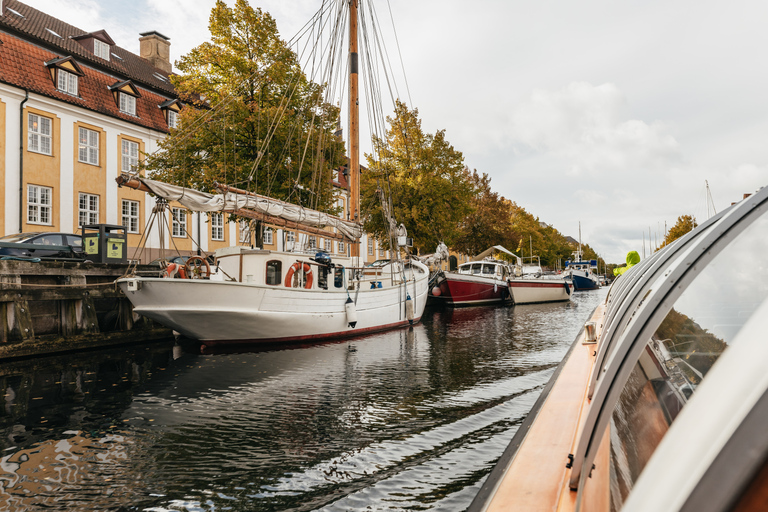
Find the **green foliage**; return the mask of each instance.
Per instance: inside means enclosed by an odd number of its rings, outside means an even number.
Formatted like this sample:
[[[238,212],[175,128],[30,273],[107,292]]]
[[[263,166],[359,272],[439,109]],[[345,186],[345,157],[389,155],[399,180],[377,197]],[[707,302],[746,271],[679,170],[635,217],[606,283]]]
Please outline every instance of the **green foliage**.
[[[382,212],[379,188],[392,197],[393,215],[397,223],[403,223],[414,240],[414,248],[424,252],[433,252],[441,240],[451,248],[460,234],[459,226],[472,209],[471,203],[474,191],[471,174],[464,164],[463,155],[446,140],[444,131],[438,131],[433,135],[423,133],[417,109],[409,110],[405,104],[397,100],[394,117],[387,117],[388,129],[384,139],[373,137],[373,155],[366,155],[368,168],[361,176],[361,209],[366,231],[385,241],[389,236],[387,223]]]
[[[333,200],[330,182],[332,169],[344,163],[344,145],[334,134],[339,112],[337,108],[322,101],[323,87],[308,81],[301,70],[296,56],[279,36],[274,19],[266,12],[250,7],[245,0],[237,0],[231,9],[221,0],[217,0],[209,19],[210,41],[197,46],[176,63],[180,74],[171,78],[181,98],[189,107],[182,109],[180,127],[160,143],[161,151],[149,158],[147,164],[157,179],[202,190],[211,190],[215,181],[231,184],[273,197],[320,209],[330,208]]]
[[[515,248],[519,243],[520,237],[512,223],[513,216],[516,205],[490,189],[490,177],[486,174],[481,175],[475,170],[471,176],[471,181],[475,191],[470,200],[470,212],[461,222],[457,236],[452,248],[464,254],[475,255],[494,245],[501,245],[508,248]]]

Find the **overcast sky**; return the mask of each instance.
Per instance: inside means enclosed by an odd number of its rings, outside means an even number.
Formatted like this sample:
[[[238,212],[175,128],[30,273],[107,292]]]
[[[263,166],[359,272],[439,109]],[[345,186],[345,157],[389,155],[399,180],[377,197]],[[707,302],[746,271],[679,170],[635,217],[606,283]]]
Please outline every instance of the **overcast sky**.
[[[753,1],[560,0],[556,1],[486,0],[375,0],[382,21],[391,7],[413,107],[418,108],[426,132],[445,129],[448,141],[464,155],[467,166],[492,176],[492,188],[568,236],[581,237],[609,262],[623,262],[628,250],[643,252],[643,236],[659,237],[680,215],[691,214],[706,220],[705,179],[709,184],[717,212],[768,183],[768,70],[764,56],[768,45],[768,3]],[[138,33],[154,29],[170,38],[172,61],[208,38],[207,23],[214,0],[134,0],[130,2],[97,0],[26,0],[28,4],[87,31],[105,29],[118,45],[138,54]],[[250,4],[272,13],[283,38],[289,41],[321,5],[320,0],[252,0]],[[390,56],[398,52],[392,42]]]

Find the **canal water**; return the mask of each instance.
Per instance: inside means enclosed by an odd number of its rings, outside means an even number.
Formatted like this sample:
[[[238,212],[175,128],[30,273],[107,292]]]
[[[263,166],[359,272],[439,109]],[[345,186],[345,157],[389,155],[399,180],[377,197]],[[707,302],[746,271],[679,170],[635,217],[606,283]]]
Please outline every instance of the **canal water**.
[[[0,383],[5,390],[0,422],[0,511],[338,511],[465,510],[596,305],[604,298],[608,289],[573,294],[571,303],[436,310],[428,309],[421,323],[412,328],[333,343],[225,353],[202,353],[198,344],[182,340],[0,364]]]

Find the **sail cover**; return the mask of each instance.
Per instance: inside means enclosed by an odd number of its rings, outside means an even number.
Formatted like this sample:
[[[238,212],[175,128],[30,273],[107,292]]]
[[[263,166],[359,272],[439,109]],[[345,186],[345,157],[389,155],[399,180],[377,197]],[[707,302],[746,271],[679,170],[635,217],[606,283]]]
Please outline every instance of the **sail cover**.
[[[155,195],[170,201],[176,201],[192,211],[211,212],[219,212],[232,211],[239,209],[246,209],[300,224],[317,228],[332,227],[351,240],[358,240],[362,235],[362,228],[359,224],[341,219],[325,213],[269,198],[262,196],[257,196],[228,192],[221,194],[211,194],[144,178],[132,177],[139,180],[151,190]]]
[[[495,252],[502,252],[508,255],[513,257],[518,265],[521,265],[521,261],[519,257],[515,254],[503,247],[503,246],[498,245],[490,248],[477,255],[473,258],[471,258],[471,261],[482,261],[486,257],[490,256]]]

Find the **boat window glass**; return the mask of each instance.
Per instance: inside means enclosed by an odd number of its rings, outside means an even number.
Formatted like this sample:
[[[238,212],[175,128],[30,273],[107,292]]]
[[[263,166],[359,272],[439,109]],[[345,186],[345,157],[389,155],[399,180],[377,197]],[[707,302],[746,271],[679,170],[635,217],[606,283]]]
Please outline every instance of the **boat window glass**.
[[[271,285],[280,285],[282,277],[282,262],[277,260],[271,260],[266,263],[266,284]]]
[[[343,267],[338,267],[334,269],[334,288],[344,288],[344,271]]]
[[[472,263],[471,273],[474,274],[479,274],[481,271],[482,265],[478,263],[474,263],[473,265]]]
[[[768,280],[756,278],[768,271],[765,255],[768,251],[768,215],[764,214],[740,234],[701,271],[676,301],[647,344],[622,392],[613,412],[611,423],[611,491],[612,509],[618,510],[667,430],[725,349],[729,346],[749,318],[768,295]]]
[[[495,271],[495,265],[489,264],[485,264],[487,265],[483,265],[482,272],[484,274],[493,274]]]

